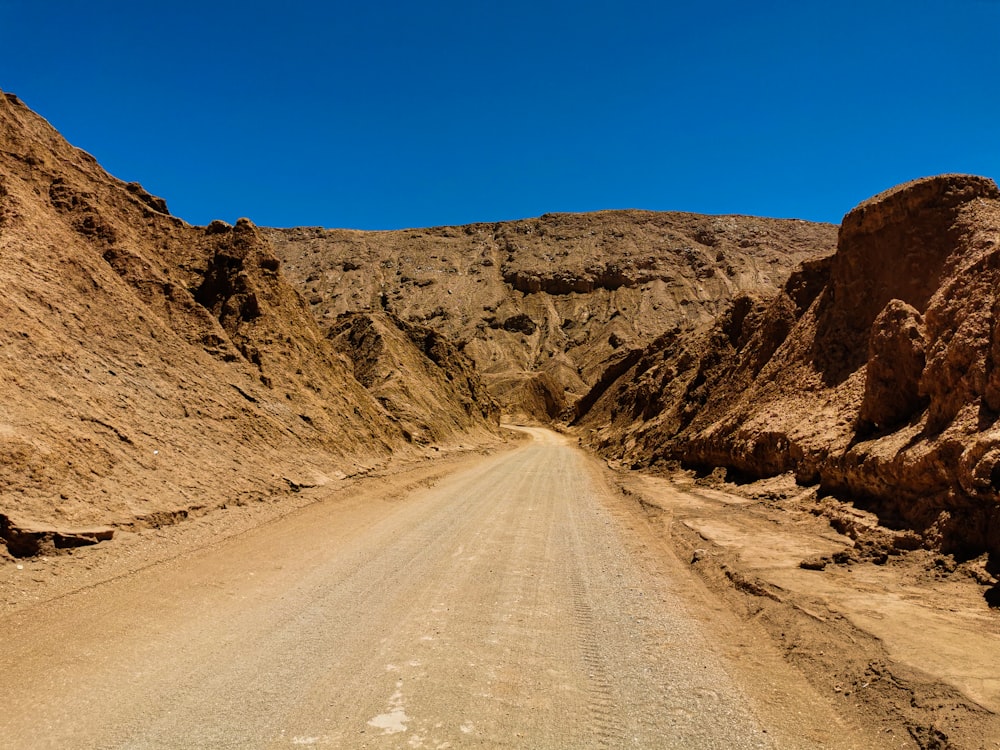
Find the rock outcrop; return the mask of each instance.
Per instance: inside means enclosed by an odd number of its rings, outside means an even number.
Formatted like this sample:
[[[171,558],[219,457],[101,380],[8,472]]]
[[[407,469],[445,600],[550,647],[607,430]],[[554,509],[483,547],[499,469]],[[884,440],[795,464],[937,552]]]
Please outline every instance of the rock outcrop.
[[[960,554],[1000,553],[1000,372],[1000,317],[1000,191],[990,179],[960,175],[948,175],[915,181],[868,200],[845,216],[835,256],[805,265],[768,301],[737,300],[715,325],[689,335],[668,334],[646,349],[637,363],[601,394],[577,421],[591,430],[589,440],[603,452],[638,466],[668,460],[705,468],[725,467],[737,476],[760,477],[793,471],[801,483],[819,483],[824,491],[854,498],[879,513],[887,525],[916,529],[925,544]]]
[[[926,335],[922,316],[915,308],[899,299],[891,299],[873,323],[870,330],[864,394],[859,410],[858,421],[859,433],[864,434],[873,431],[884,431],[904,423],[926,405],[926,399],[920,394],[920,379],[926,364]]]
[[[774,293],[798,263],[833,251],[837,227],[800,221],[637,211],[606,211],[590,214],[550,214],[524,221],[386,232],[367,232],[310,228],[264,230],[273,243],[288,275],[295,279],[317,317],[329,323],[342,313],[385,309],[408,321],[432,327],[453,339],[474,362],[506,413],[544,420],[563,413],[598,382],[609,363],[626,351],[642,348],[666,329],[695,327],[712,321],[735,295]]]
[[[398,422],[406,440],[423,445],[461,439],[467,440],[479,431],[494,432],[499,426],[499,408],[490,396],[472,362],[441,334],[431,329],[405,322],[387,312],[348,313],[341,316],[328,332],[328,337],[353,363],[355,377]]]

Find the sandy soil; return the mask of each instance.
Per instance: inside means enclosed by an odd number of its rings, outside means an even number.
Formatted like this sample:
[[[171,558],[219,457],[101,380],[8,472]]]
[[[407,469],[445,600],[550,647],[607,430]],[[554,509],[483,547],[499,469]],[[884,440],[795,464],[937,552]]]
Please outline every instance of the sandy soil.
[[[837,709],[883,735],[878,747],[969,748],[1000,748],[1000,615],[988,606],[977,578],[977,561],[957,566],[952,559],[925,550],[901,551],[880,562],[859,562],[854,558],[855,541],[833,530],[814,491],[801,489],[790,476],[739,486],[683,473],[662,477],[619,470],[617,485],[647,510],[652,521],[680,555],[687,554],[691,568],[745,620],[757,623],[818,691],[833,699]],[[868,514],[855,510],[858,520],[874,523]]]
[[[604,467],[549,430],[529,429],[531,441],[490,456],[455,457],[353,484],[347,492],[318,487],[299,510],[268,521],[266,509],[251,509],[145,534],[146,539],[76,551],[72,568],[38,559],[3,568],[5,645],[0,657],[0,732],[17,747],[541,747],[812,748],[912,747],[904,733],[886,744],[790,667],[755,623],[742,622],[673,554],[634,496],[615,490]]]

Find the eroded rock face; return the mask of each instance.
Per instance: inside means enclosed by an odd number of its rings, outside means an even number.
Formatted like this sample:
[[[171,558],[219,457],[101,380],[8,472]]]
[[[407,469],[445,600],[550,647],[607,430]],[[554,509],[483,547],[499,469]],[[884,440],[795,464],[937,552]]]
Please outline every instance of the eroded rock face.
[[[926,399],[920,395],[920,380],[926,361],[926,341],[922,317],[917,310],[903,301],[894,299],[889,302],[872,324],[870,335],[864,394],[859,413],[859,432],[866,433],[872,429],[883,430],[893,427],[919,413],[926,404]]]
[[[88,155],[67,143],[52,127],[13,96],[0,94],[0,371],[0,546],[24,555],[105,539],[104,527],[166,522],[208,507],[277,497],[290,489],[282,477],[346,476],[385,462],[394,453],[415,451],[394,414],[354,378],[351,365],[327,338],[303,298],[289,282],[267,238],[249,220],[193,227],[167,213],[166,204],[137,185],[113,179]],[[447,342],[424,340],[422,357],[443,361],[441,382],[428,380],[424,394],[433,400],[437,385],[460,398],[462,370],[450,368]],[[465,421],[489,439],[496,416],[460,406]]]
[[[799,262],[831,253],[835,245],[836,227],[800,221],[637,211],[605,211],[588,214],[550,214],[523,221],[385,232],[309,229],[261,230],[272,240],[288,274],[296,278],[317,317],[330,322],[342,313],[385,309],[405,320],[434,328],[460,343],[482,373],[506,412],[523,414],[530,403],[541,409],[533,418],[548,419],[554,408],[559,415],[597,383],[622,352],[640,349],[674,326],[689,329],[709,323],[738,294],[773,294]]]
[[[792,275],[781,292],[755,314],[736,305],[711,328],[655,341],[632,368],[604,391],[580,421],[593,430],[593,444],[606,454],[639,466],[667,459],[705,468],[721,466],[755,478],[790,471],[803,483],[820,483],[824,490],[856,498],[878,512],[889,524],[916,529],[924,544],[965,555],[989,551],[1000,556],[1000,392],[1000,191],[991,180],[975,176],[946,175],[911,182],[865,202],[845,217],[835,256]]]
[[[498,374],[487,374],[484,378],[491,391],[504,406],[505,413],[514,420],[523,422],[559,420],[566,416],[569,408],[562,389],[547,372],[528,372],[512,373],[506,372]]]
[[[842,379],[866,362],[869,330],[876,317],[893,298],[903,301],[922,314],[947,274],[946,264],[957,248],[959,229],[955,223],[962,208],[979,199],[995,200],[999,197],[996,185],[986,178],[961,175],[946,175],[914,181],[892,189],[862,203],[846,215],[841,226],[830,279],[819,315],[817,336],[822,350],[815,358],[829,381]]]
[[[407,323],[387,312],[344,314],[329,330],[328,337],[353,363],[355,377],[399,423],[408,441],[420,444],[447,441],[478,431],[490,431],[499,428],[499,410],[471,361],[439,333],[425,327]]]
[[[93,545],[113,538],[115,531],[112,527],[67,528],[37,524],[21,525],[0,513],[0,540],[13,557],[29,557],[45,553],[52,554],[64,549]]]

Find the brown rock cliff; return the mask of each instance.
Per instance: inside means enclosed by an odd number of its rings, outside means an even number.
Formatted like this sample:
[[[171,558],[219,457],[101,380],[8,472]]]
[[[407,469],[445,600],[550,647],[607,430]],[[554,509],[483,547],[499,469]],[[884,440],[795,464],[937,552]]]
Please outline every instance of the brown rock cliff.
[[[646,349],[639,362],[610,387],[578,421],[592,431],[589,440],[607,454],[640,466],[668,459],[706,468],[727,467],[737,475],[759,477],[792,471],[802,483],[820,482],[824,490],[854,498],[877,511],[888,525],[916,529],[927,545],[962,554],[1000,553],[1000,432],[998,427],[997,320],[1000,256],[1000,192],[992,181],[979,177],[947,175],[915,181],[868,200],[845,217],[836,254],[826,262],[806,264],[769,303],[738,301],[709,330],[662,339]]]

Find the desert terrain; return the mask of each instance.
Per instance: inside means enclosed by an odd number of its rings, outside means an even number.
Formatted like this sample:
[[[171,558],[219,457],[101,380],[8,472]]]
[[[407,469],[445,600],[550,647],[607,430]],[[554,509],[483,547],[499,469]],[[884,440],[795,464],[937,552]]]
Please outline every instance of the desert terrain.
[[[248,219],[196,228],[169,214],[167,201],[111,176],[14,95],[0,93],[0,633],[0,732],[11,747],[331,747],[1000,748],[1000,479],[997,296],[1000,189],[988,178],[953,174],[918,180],[864,201],[837,226],[794,220],[631,211],[547,215],[515,222],[383,232],[257,226]]]

